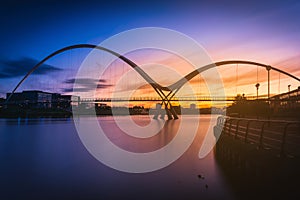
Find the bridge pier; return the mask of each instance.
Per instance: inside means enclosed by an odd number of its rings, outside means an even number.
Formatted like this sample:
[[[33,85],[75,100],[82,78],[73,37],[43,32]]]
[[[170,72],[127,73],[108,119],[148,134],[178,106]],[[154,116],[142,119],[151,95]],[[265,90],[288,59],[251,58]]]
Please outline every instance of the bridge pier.
[[[170,111],[173,117],[174,120],[175,118],[175,120],[179,118],[176,112],[170,103]]]
[[[167,113],[168,120],[172,120],[173,118],[171,113],[168,107],[165,107],[166,115]]]
[[[159,114],[160,115],[160,119],[164,119],[166,114],[168,118],[168,120],[177,119],[178,119],[178,116],[176,112],[172,107],[171,104],[169,109],[166,103],[165,106],[164,112],[161,108],[162,106],[162,102],[161,104],[156,104],[156,112],[153,117],[153,119],[158,119]]]
[[[161,108],[161,104],[156,104],[156,111],[153,117],[153,119],[158,119],[158,117],[161,113],[162,114]]]

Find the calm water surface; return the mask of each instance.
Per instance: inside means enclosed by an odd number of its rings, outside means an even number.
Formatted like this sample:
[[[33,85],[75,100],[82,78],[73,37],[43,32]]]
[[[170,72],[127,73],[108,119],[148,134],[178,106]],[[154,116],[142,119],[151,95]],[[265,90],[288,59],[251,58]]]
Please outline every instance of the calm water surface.
[[[210,115],[200,115],[200,125],[196,138],[190,148],[174,163],[158,171],[141,174],[133,174],[116,171],[102,164],[89,154],[81,142],[77,133],[72,119],[0,119],[0,199],[129,199],[235,199],[229,185],[224,177],[215,160],[213,151],[202,160],[197,157],[211,118]],[[108,138],[117,145],[129,151],[142,152],[152,151],[161,147],[173,139],[181,119],[167,121],[161,132],[155,136],[148,139],[139,139],[131,137],[125,134],[116,126],[112,117],[98,117],[99,122],[106,131]],[[148,116],[133,116],[134,121],[141,126],[147,124],[150,120]],[[183,125],[187,126],[199,119],[194,116],[189,116],[190,120]],[[119,116],[120,120],[129,120],[129,116]],[[198,179],[199,174],[203,175],[206,179]],[[215,121],[216,116],[212,116]]]

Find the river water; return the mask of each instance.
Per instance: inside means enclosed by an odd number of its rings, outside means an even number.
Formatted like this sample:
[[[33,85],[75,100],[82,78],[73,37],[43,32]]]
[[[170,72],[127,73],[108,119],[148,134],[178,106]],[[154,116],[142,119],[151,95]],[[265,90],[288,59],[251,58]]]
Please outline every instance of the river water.
[[[199,159],[198,154],[205,135],[209,126],[210,120],[215,121],[217,116],[209,115],[201,115],[196,137],[192,144],[184,154],[175,162],[164,168],[153,172],[137,174],[122,172],[108,167],[97,160],[90,154],[82,143],[79,137],[72,119],[0,119],[0,199],[234,199],[234,193],[214,158],[213,150],[204,159]],[[162,147],[172,139],[181,120],[171,120],[166,122],[161,133],[147,140],[134,138],[124,134],[115,124],[113,117],[98,117],[99,122],[106,131],[107,137],[115,144],[128,151],[145,152]],[[147,116],[131,116],[136,123],[142,126],[148,123],[151,119]],[[188,116],[188,120],[182,126],[188,126],[198,120],[198,116]],[[118,116],[119,121],[126,123],[130,116],[122,116]],[[200,179],[198,175],[205,176]],[[162,133],[166,134],[162,138]]]

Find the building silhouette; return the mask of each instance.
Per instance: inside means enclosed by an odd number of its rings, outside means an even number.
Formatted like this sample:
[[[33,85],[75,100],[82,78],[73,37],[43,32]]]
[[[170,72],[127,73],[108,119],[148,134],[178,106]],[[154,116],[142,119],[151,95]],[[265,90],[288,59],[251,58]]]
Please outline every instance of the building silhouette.
[[[274,110],[283,109],[296,108],[300,108],[300,87],[298,87],[298,89],[290,91],[286,93],[281,94],[271,97],[271,106]]]
[[[29,91],[24,91],[17,93],[15,93],[11,96],[7,105],[7,108],[15,108],[36,109],[41,109],[45,108],[50,109],[50,108],[54,109],[58,108],[63,109],[70,109],[72,104],[77,104],[80,100],[81,99],[77,96],[68,95],[64,95],[57,93],[52,93],[36,90],[27,90]],[[12,93],[8,93],[7,92],[6,97],[7,99],[11,94]]]

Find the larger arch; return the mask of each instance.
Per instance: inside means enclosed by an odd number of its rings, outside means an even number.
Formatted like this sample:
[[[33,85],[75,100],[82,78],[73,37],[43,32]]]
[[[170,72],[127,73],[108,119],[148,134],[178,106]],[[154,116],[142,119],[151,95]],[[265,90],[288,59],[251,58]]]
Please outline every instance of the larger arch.
[[[116,52],[101,46],[90,44],[75,44],[77,45],[73,45],[62,48],[52,53],[46,57],[34,66],[21,80],[12,91],[11,93],[6,100],[7,104],[15,92],[19,87],[27,78],[30,75],[44,63],[51,58],[63,52],[74,49],[84,48],[95,49],[107,52],[119,58],[129,65],[143,77],[152,87],[160,97],[165,106],[166,111],[168,118],[168,119],[172,119],[172,114],[176,120],[178,117],[172,106],[169,101],[166,95],[162,92],[164,87],[163,87],[152,79],[149,75],[144,72],[138,65],[129,59],[124,56],[123,56]],[[170,109],[168,109],[168,104],[170,107]]]
[[[20,86],[28,77],[30,75],[49,59],[61,53],[74,49],[86,48],[91,49],[95,49],[107,52],[119,58],[129,65],[141,75],[155,90],[160,89],[163,87],[157,83],[147,74],[135,63],[129,59],[124,56],[123,56],[118,53],[104,47],[99,46],[91,44],[75,44],[77,45],[73,45],[62,48],[52,53],[46,57],[34,66],[21,80],[12,91],[10,95],[6,100],[7,103],[11,97]]]

